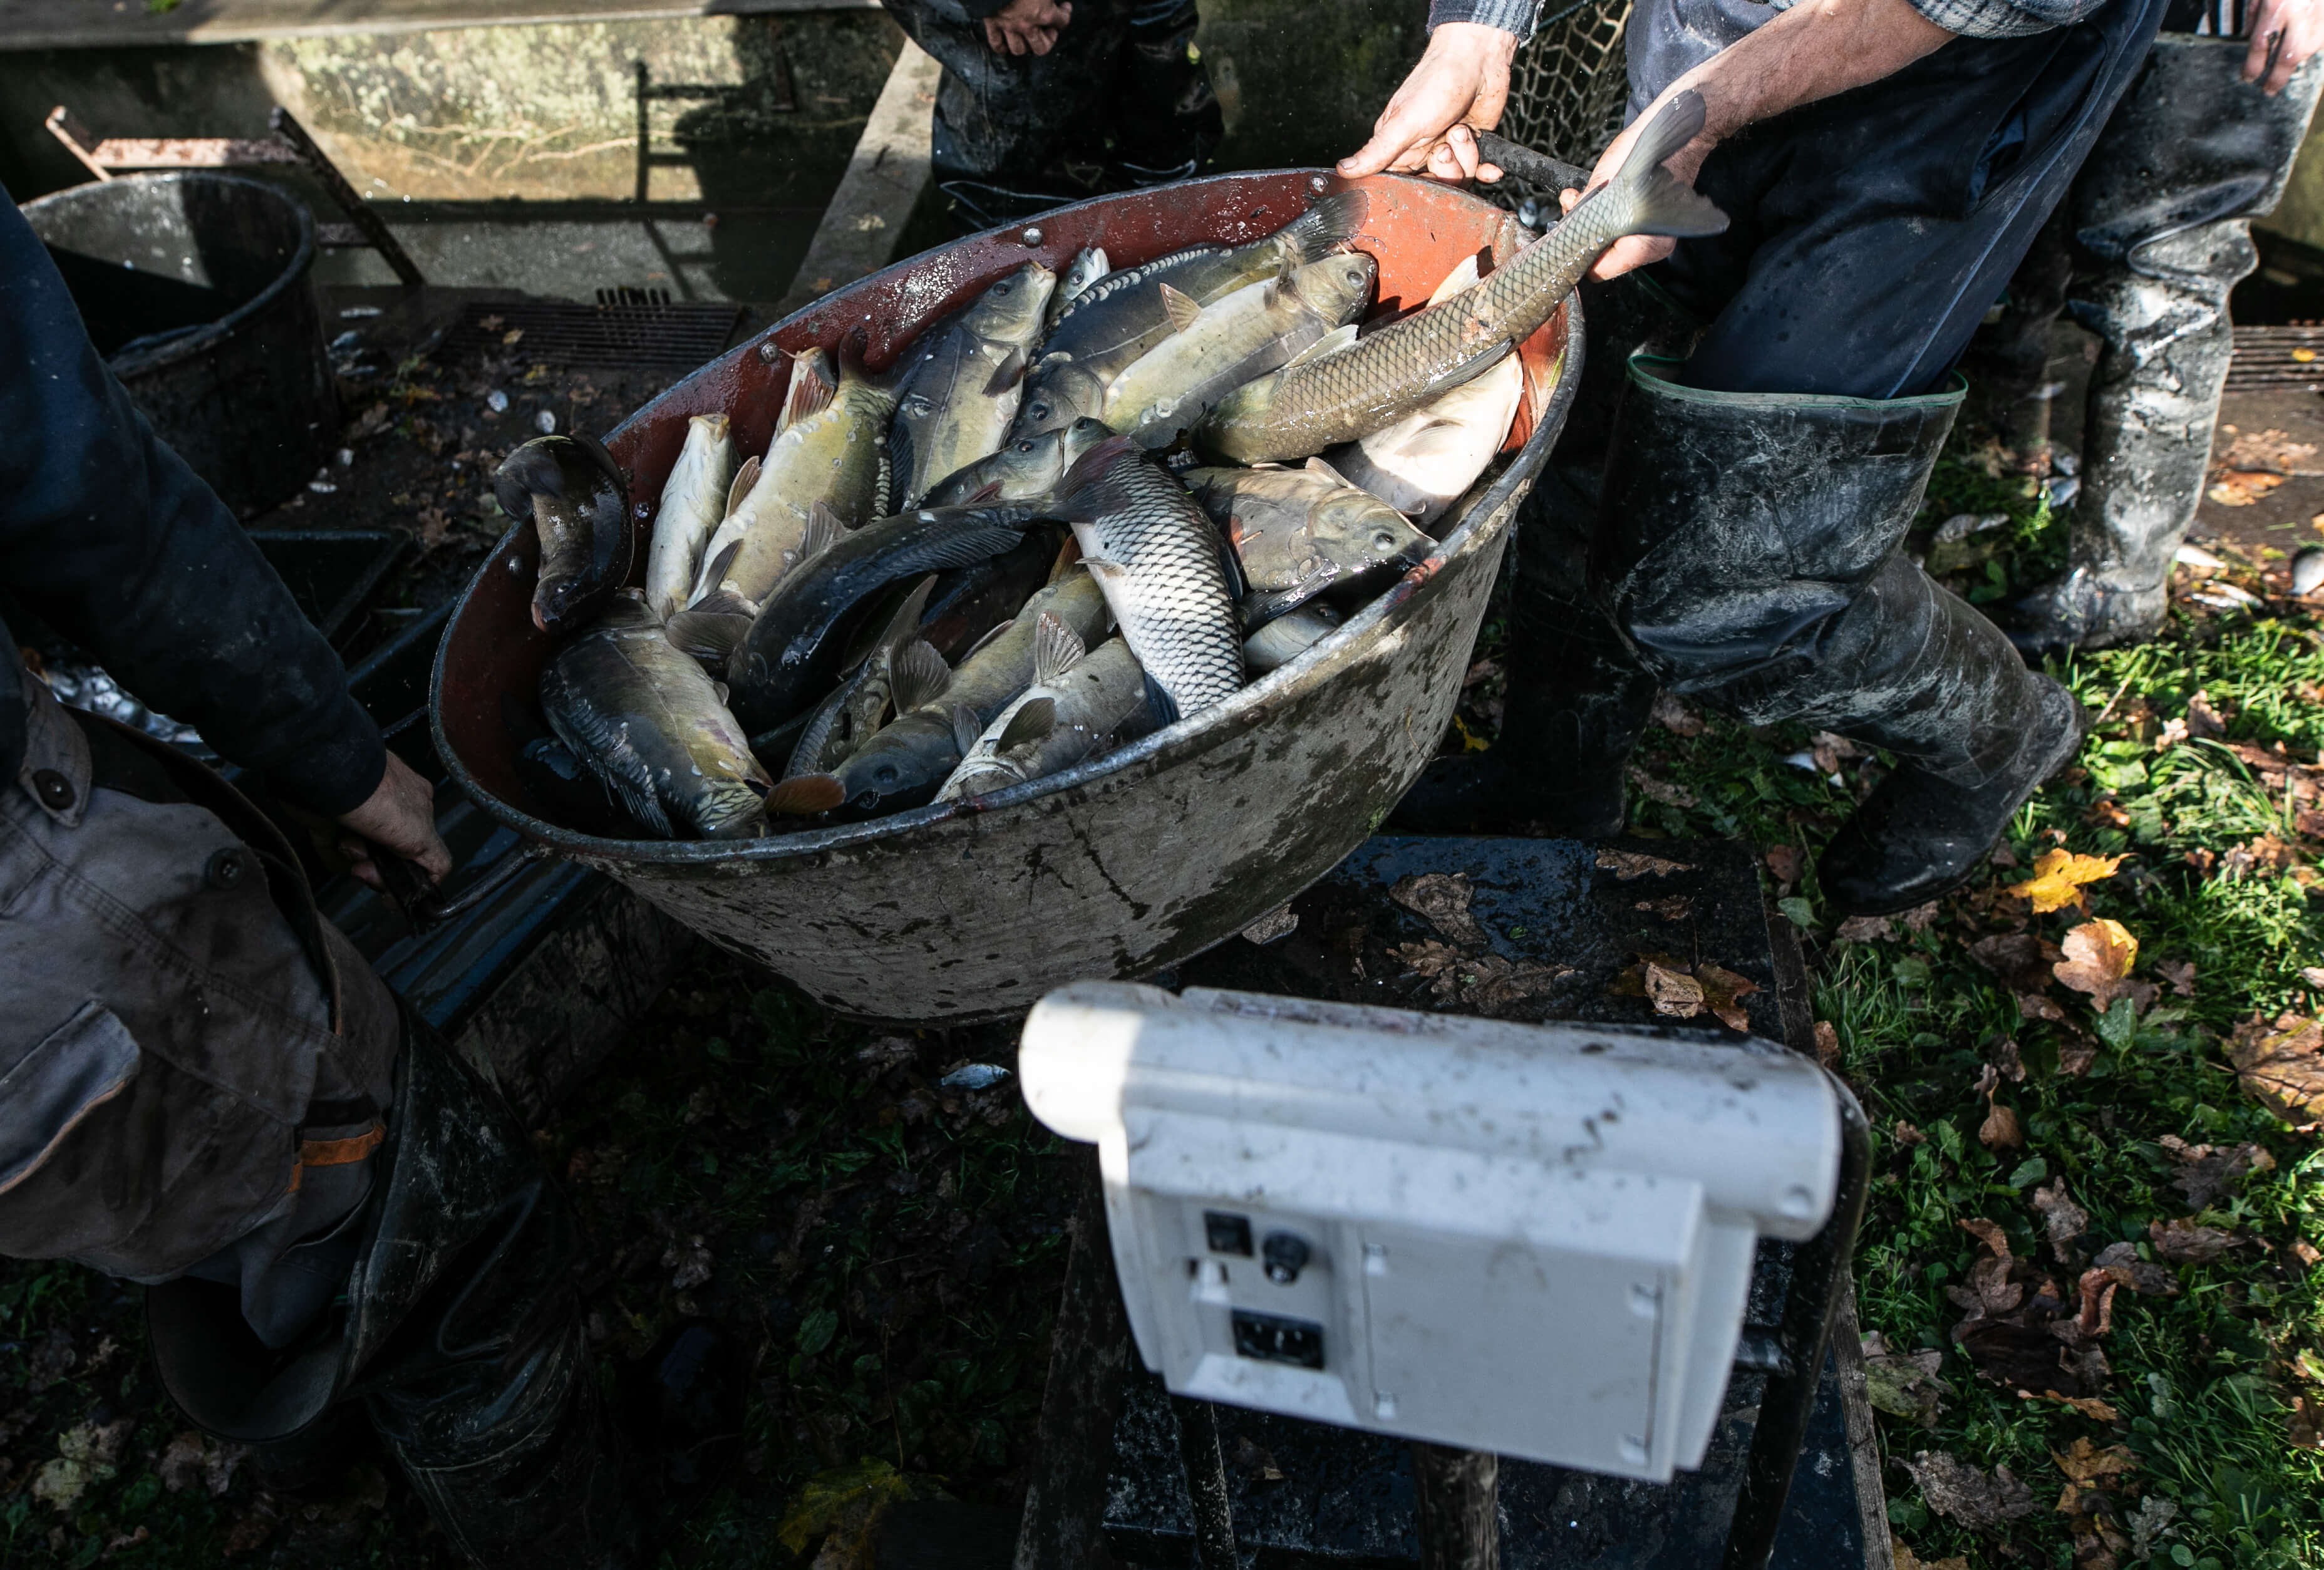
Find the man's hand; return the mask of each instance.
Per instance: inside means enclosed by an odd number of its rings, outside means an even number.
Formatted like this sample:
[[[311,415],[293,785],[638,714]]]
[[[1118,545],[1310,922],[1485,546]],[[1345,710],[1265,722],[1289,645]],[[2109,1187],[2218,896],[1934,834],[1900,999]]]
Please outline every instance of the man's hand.
[[[2298,67],[2324,46],[2324,0],[2261,0],[2250,24],[2250,43],[2241,74],[2246,81],[2257,83],[2270,97],[2281,93]]]
[[[355,876],[374,888],[382,888],[382,876],[373,858],[374,845],[418,865],[430,884],[439,882],[452,869],[451,853],[435,828],[432,786],[390,751],[385,773],[372,795],[362,805],[340,817],[339,823],[355,833],[339,845]]]
[[[1502,176],[1498,166],[1480,162],[1474,131],[1493,129],[1499,124],[1508,96],[1517,37],[1502,29],[1476,23],[1446,23],[1433,30],[1426,52],[1383,110],[1366,145],[1337,165],[1339,174],[1351,179],[1388,170],[1401,172],[1420,171],[1447,182],[1473,178],[1491,182]]]
[[[982,23],[989,46],[992,51],[1044,56],[1054,47],[1056,34],[1069,23],[1073,11],[1069,0],[1012,0],[1004,9]]]

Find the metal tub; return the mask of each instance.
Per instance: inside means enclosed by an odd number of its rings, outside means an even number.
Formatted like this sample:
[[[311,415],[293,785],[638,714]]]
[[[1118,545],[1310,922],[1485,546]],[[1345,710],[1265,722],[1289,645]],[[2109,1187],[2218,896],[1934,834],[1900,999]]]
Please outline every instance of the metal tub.
[[[438,750],[458,783],[493,817],[568,859],[607,873],[717,945],[766,965],[835,1010],[860,1017],[918,1023],[965,1022],[1012,1013],[1068,979],[1148,974],[1218,943],[1317,881],[1370,835],[1432,756],[1451,716],[1514,515],[1567,414],[1582,360],[1581,313],[1572,299],[1523,348],[1529,389],[1508,450],[1462,503],[1438,552],[1315,647],[1222,704],[1090,764],[982,798],[740,843],[595,838],[544,820],[518,777],[504,705],[531,705],[552,641],[530,623],[538,546],[530,530],[513,530],[476,573],[454,614],[435,669],[430,708]],[[607,439],[644,511],[659,495],[691,414],[727,411],[745,455],[767,446],[793,350],[863,328],[872,366],[887,365],[915,332],[1031,256],[1060,270],[1081,246],[1102,244],[1117,267],[1200,243],[1241,243],[1270,232],[1346,183],[1308,171],[1231,175],[1090,201],[927,253],[835,292],[695,374],[632,417]],[[1361,246],[1378,257],[1382,309],[1416,307],[1462,257],[1488,248],[1505,257],[1520,237],[1507,215],[1468,194],[1420,180],[1375,176]]]

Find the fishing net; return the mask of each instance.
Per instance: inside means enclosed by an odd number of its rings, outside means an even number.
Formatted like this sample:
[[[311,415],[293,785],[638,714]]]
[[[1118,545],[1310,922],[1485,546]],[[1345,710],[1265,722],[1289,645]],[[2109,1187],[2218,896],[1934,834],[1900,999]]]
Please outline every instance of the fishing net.
[[[1510,140],[1588,169],[1622,127],[1628,89],[1623,37],[1633,0],[1552,0],[1531,41],[1518,51],[1513,67],[1510,96],[1499,130]]]

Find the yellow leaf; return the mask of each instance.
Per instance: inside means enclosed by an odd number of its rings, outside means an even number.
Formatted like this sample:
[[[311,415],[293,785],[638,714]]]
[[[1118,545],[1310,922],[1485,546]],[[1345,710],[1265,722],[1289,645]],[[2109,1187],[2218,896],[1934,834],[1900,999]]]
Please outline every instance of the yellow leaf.
[[[2291,351],[2291,357],[2297,363],[2306,364],[2315,361],[2318,356],[2315,350],[2305,348],[2295,348]]]
[[[2112,876],[2124,856],[2103,857],[2085,856],[2057,846],[2043,854],[2035,862],[2033,877],[2005,891],[2011,896],[2029,900],[2035,914],[2048,913],[2070,905],[2086,909],[2086,900],[2080,886]]]
[[[2061,945],[2066,958],[2052,965],[2052,973],[2062,984],[2089,996],[2098,1011],[2107,1010],[2133,966],[2139,948],[2136,938],[2121,924],[2109,919],[2099,919],[2074,927]]]
[[[2136,1469],[2138,1462],[2126,1445],[2116,1445],[2099,1449],[2087,1436],[2076,1439],[2066,1455],[2051,1452],[2054,1463],[2071,1482],[2085,1482],[2105,1476],[2125,1473]]]

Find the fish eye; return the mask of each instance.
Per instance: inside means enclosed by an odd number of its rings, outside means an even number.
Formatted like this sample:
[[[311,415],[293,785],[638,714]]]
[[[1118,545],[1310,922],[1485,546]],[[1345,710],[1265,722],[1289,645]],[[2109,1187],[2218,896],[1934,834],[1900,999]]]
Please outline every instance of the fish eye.
[[[899,778],[899,771],[893,764],[882,764],[873,771],[872,778],[875,784],[885,786],[893,785]]]
[[[1374,550],[1382,552],[1393,551],[1397,543],[1397,538],[1392,532],[1382,530],[1375,532],[1372,541]]]
[[[1033,419],[1047,419],[1051,411],[1045,402],[1037,402],[1028,408],[1028,412]]]
[[[1015,449],[1020,454],[1029,454],[1035,450],[1036,443],[1029,439],[1019,441]]]
[[[1351,267],[1346,273],[1346,281],[1351,284],[1360,284],[1364,282],[1364,275],[1362,270]]]
[[[1010,291],[1011,285],[1008,282],[1004,282],[992,286],[992,292],[996,295],[1005,295]]]

